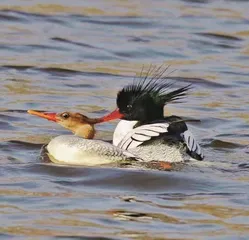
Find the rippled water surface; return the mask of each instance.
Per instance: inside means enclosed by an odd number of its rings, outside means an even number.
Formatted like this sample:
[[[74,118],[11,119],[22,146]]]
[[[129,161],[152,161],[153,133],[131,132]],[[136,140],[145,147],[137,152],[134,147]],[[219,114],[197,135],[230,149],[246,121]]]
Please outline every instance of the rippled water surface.
[[[19,235],[24,239],[62,238],[67,239],[149,239],[249,239],[249,147],[249,1],[174,0],[169,1],[151,0],[110,0],[86,1],[74,0],[0,0],[0,54],[0,103],[0,195],[0,230],[2,239],[12,239]],[[194,87],[183,103],[169,105],[165,109],[165,114],[173,114],[200,119],[201,123],[191,124],[191,128],[203,147],[206,155],[205,161],[197,166],[184,166],[177,170],[169,172],[154,170],[137,170],[133,169],[68,167],[42,163],[38,158],[41,146],[53,137],[68,132],[55,124],[26,114],[27,109],[58,111],[72,110],[81,112],[89,116],[100,116],[114,109],[116,92],[125,84],[130,83],[135,75],[140,73],[142,66],[151,64],[170,66],[169,71],[177,86],[183,86],[191,82]],[[111,139],[116,121],[98,126],[98,139]]]

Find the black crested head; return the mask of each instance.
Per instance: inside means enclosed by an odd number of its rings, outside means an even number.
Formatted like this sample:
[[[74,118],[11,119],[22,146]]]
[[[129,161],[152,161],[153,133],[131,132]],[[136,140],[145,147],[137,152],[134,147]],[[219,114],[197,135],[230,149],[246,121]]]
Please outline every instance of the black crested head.
[[[174,90],[169,89],[174,85],[165,80],[168,80],[168,75],[164,76],[168,68],[169,67],[163,68],[163,66],[158,67],[154,66],[150,66],[150,67],[143,78],[143,68],[138,79],[135,78],[133,84],[128,85],[118,92],[117,97],[117,105],[119,109],[120,113],[124,115],[123,119],[130,120],[137,120],[143,122],[147,122],[159,119],[163,119],[164,117],[163,111],[165,104],[169,103],[174,102],[184,97],[189,89],[190,89],[190,85]]]

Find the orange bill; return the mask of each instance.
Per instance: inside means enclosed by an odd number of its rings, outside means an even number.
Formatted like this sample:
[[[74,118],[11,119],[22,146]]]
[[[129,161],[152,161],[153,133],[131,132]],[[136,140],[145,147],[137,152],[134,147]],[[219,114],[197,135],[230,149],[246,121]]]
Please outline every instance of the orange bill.
[[[101,122],[105,122],[117,119],[121,119],[124,115],[120,113],[118,108],[109,114],[101,118]]]
[[[57,122],[56,116],[57,114],[55,113],[41,112],[33,110],[28,110],[27,112],[32,115],[33,115],[43,118],[48,119],[46,120]]]

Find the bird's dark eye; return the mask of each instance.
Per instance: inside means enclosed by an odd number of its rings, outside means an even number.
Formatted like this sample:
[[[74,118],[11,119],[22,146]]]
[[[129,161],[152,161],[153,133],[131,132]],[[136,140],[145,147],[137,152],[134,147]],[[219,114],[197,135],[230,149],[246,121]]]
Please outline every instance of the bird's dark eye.
[[[69,113],[65,113],[67,112],[61,114],[62,118],[66,119],[69,118],[70,114],[69,116]]]

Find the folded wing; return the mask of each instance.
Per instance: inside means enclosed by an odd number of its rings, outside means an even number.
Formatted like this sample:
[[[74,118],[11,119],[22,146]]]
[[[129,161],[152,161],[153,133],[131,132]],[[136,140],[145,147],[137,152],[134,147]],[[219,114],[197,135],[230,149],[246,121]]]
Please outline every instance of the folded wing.
[[[146,142],[150,140],[154,137],[156,137],[168,132],[169,123],[156,123],[154,124],[149,124],[140,126],[130,131],[121,141],[118,145],[118,147],[119,147],[126,150],[130,149],[135,148]]]
[[[156,137],[160,137],[161,136],[166,135],[170,136],[172,134],[170,130],[169,132],[169,127],[171,123],[164,122],[162,123],[158,123],[143,125],[136,128],[132,130],[119,142],[118,147],[127,150],[138,147],[139,146],[152,139],[156,139]],[[181,133],[180,134],[180,138],[186,145],[190,156],[198,160],[202,160],[204,157],[202,150],[200,146],[196,140],[191,132],[188,129]]]

